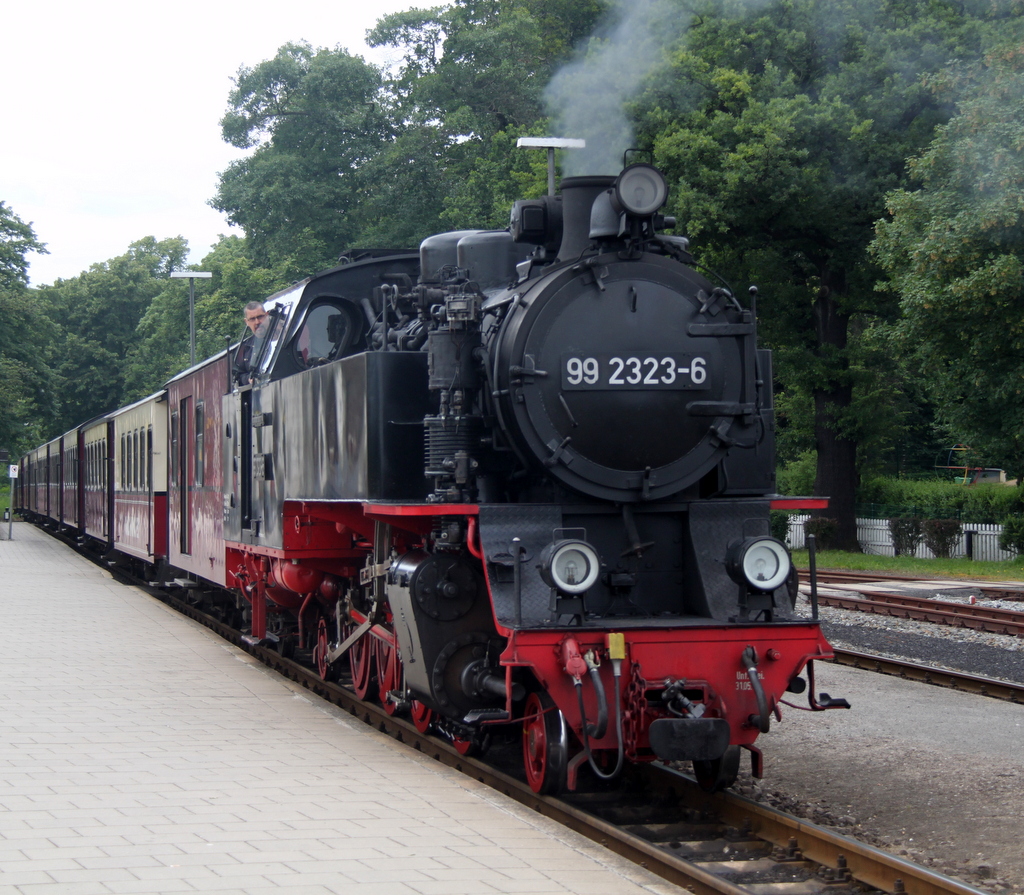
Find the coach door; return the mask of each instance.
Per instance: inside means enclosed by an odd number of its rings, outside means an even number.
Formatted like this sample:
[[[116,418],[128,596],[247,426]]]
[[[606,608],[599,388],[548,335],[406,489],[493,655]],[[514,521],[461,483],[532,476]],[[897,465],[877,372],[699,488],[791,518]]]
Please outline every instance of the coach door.
[[[190,447],[194,439],[192,428],[192,397],[188,396],[181,399],[179,403],[179,453],[177,462],[179,473],[180,550],[181,554],[191,554],[190,497],[190,484],[193,472],[189,465],[192,454]]]

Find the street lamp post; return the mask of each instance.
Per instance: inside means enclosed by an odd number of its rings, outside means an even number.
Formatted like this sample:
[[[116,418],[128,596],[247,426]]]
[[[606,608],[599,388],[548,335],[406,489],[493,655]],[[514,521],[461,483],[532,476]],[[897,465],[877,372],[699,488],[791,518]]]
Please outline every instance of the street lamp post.
[[[188,278],[189,282],[189,314],[190,336],[190,367],[195,365],[196,360],[195,355],[195,332],[194,309],[194,278],[212,278],[212,272],[186,271],[177,271],[170,274],[170,278]]]

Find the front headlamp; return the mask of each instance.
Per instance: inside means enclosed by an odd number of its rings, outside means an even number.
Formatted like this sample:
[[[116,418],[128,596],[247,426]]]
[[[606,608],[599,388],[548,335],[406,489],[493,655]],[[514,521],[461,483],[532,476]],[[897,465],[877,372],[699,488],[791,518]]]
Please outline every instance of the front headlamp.
[[[627,167],[618,177],[614,186],[616,203],[628,214],[644,217],[652,215],[665,204],[668,193],[668,186],[663,174],[651,164],[639,163]]]
[[[756,537],[746,539],[730,547],[727,559],[727,568],[730,576],[738,583],[747,585],[757,590],[766,591],[775,590],[787,580],[792,567],[789,554],[783,543],[771,537]]]
[[[580,594],[590,589],[597,580],[600,570],[600,561],[596,549],[585,541],[574,539],[567,539],[553,542],[544,548],[539,558],[539,568],[542,579],[550,586],[566,594]]]

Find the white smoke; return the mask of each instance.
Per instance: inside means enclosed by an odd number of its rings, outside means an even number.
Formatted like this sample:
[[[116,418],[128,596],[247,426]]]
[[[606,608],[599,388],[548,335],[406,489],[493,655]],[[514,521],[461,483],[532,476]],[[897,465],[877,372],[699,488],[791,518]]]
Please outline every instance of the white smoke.
[[[673,0],[616,0],[607,27],[591,39],[580,57],[557,72],[545,90],[545,100],[549,114],[555,121],[557,136],[586,139],[586,149],[566,152],[562,162],[567,175],[592,174],[616,174],[622,169],[624,152],[635,145],[632,127],[625,113],[626,103],[635,96],[645,77],[662,59],[663,50],[681,31],[685,18]]]

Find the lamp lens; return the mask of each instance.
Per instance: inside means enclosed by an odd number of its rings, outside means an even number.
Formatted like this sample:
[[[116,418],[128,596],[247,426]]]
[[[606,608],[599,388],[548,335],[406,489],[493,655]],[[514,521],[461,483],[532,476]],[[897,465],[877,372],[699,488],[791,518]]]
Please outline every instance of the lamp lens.
[[[790,562],[788,554],[784,546],[774,539],[763,538],[756,540],[748,546],[743,555],[742,562],[743,575],[751,586],[763,590],[773,590],[778,587],[786,580],[790,570]]]
[[[567,594],[580,594],[592,588],[600,573],[600,561],[596,550],[589,544],[581,540],[567,540],[552,543],[543,553],[540,567],[542,576],[549,585]]]
[[[616,185],[619,202],[627,212],[637,215],[651,215],[663,205],[667,197],[667,184],[662,174],[651,165],[639,164],[627,168],[620,176]]]

